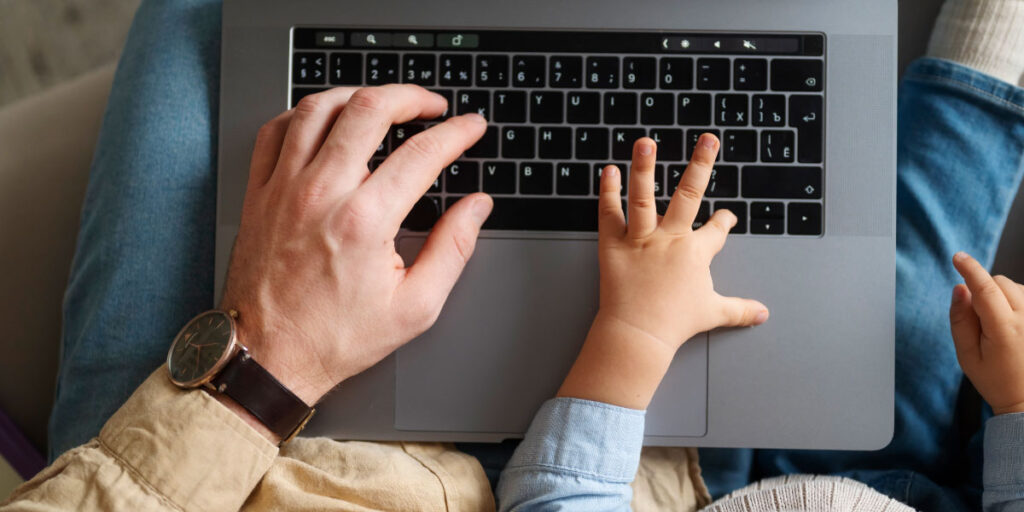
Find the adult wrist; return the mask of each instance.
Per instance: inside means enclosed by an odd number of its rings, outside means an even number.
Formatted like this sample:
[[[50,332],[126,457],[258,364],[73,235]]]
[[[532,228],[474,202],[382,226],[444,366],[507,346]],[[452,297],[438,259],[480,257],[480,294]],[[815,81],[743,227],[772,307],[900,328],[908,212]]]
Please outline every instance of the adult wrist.
[[[290,360],[294,360],[294,353],[291,357],[280,350],[287,349],[287,344],[282,340],[275,343],[245,324],[245,318],[240,318],[237,325],[239,342],[248,349],[253,359],[285,387],[306,404],[312,406],[316,405],[324,395],[332,389],[336,383],[329,382],[330,378],[315,372],[290,364]]]

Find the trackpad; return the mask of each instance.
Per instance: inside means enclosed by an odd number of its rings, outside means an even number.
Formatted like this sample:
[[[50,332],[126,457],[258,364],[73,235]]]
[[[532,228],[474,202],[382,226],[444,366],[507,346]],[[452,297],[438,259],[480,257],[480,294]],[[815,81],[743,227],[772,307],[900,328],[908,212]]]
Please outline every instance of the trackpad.
[[[525,432],[539,406],[554,395],[577,354],[597,310],[598,286],[597,244],[594,240],[539,240],[481,239],[460,281],[456,285],[434,327],[396,352],[396,430],[505,433],[518,434]],[[648,435],[703,436],[706,424],[707,336],[684,345],[654,403],[648,415]],[[397,242],[400,255],[410,264],[424,242],[422,237],[404,237]]]

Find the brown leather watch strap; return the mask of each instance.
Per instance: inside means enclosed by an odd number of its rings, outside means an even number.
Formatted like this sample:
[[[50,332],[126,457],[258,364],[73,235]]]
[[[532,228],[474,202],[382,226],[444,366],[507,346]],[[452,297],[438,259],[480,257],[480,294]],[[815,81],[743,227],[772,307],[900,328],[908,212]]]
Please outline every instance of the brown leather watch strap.
[[[227,363],[223,369],[211,382],[213,388],[231,398],[251,413],[285,442],[291,439],[303,427],[315,410],[306,404],[283,385],[251,357],[244,347]]]

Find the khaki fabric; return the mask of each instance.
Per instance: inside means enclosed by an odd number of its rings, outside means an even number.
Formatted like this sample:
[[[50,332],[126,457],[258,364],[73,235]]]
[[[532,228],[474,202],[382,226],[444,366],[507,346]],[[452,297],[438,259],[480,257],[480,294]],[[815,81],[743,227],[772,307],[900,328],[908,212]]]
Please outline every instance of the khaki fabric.
[[[97,510],[168,511],[219,511],[336,510],[359,511],[494,511],[495,501],[484,473],[476,459],[445,443],[380,443],[309,438],[297,438],[280,450],[205,392],[182,391],[171,384],[164,368],[152,374],[106,424],[97,438],[62,455],[56,462],[16,490],[0,507],[0,511]],[[649,448],[644,451],[634,488],[633,507],[637,511],[660,510],[690,512],[710,502],[700,477],[695,450],[684,448]]]

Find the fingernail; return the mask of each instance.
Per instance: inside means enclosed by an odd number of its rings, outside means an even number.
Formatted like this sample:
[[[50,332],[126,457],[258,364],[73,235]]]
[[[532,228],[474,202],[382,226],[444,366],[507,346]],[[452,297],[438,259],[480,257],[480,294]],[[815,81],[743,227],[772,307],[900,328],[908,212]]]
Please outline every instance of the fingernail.
[[[492,201],[481,198],[482,199],[477,199],[473,205],[472,212],[473,219],[477,222],[478,225],[482,225],[489,215],[492,209],[493,205]]]
[[[713,135],[707,134],[703,134],[701,137],[701,143],[703,147],[707,149],[712,150],[716,149],[716,139]]]
[[[769,313],[766,309],[757,314],[754,320],[754,325],[760,325],[767,321],[769,317]]]
[[[610,166],[605,168],[603,172],[609,177],[613,177],[617,175],[618,173],[618,168],[614,166]]]
[[[463,115],[463,117],[474,122],[482,124],[486,124],[487,122],[485,118],[481,115],[476,113],[469,113]]]
[[[953,295],[952,299],[954,303],[958,303],[962,301],[965,297],[962,287],[956,286],[953,290]]]
[[[639,146],[638,151],[640,155],[647,156],[651,154],[652,152],[652,148],[650,144],[646,143],[641,143]]]
[[[967,253],[963,251],[959,251],[954,255],[953,260],[956,262],[961,262],[965,260],[969,257]]]

